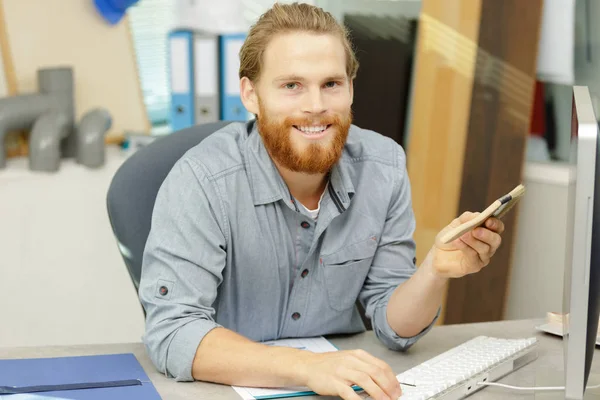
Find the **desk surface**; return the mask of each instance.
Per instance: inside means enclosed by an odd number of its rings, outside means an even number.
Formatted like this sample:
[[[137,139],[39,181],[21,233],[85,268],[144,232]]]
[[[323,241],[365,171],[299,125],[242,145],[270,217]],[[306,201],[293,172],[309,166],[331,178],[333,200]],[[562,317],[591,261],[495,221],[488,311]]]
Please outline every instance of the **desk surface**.
[[[395,372],[399,373],[466,341],[478,335],[494,336],[508,338],[535,337],[539,338],[539,356],[537,360],[504,378],[500,382],[518,386],[560,386],[564,384],[563,367],[562,342],[561,338],[537,332],[534,327],[541,323],[540,319],[471,324],[436,326],[406,353],[399,353],[388,350],[378,342],[372,331],[356,335],[328,337],[339,349],[350,349],[361,348],[388,362]],[[241,399],[229,386],[198,382],[176,382],[163,376],[155,370],[141,343],[127,344],[28,348],[0,348],[0,358],[27,358],[119,353],[133,352],[150,377],[163,399],[167,400],[208,399],[216,400]],[[561,392],[546,392],[542,393],[520,392],[494,387],[486,387],[469,397],[469,399],[504,399],[508,396],[515,398],[555,399],[564,398]],[[590,378],[590,385],[600,384],[600,351],[596,350]],[[600,398],[600,390],[588,391],[586,398]],[[330,397],[316,397],[299,397],[298,399],[333,399]]]

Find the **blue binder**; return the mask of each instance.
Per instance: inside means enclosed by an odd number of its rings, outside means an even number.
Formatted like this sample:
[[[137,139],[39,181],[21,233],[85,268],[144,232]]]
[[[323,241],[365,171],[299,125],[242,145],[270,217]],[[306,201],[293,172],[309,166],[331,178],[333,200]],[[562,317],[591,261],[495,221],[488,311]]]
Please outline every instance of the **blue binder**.
[[[169,33],[169,51],[171,94],[171,106],[170,119],[172,131],[175,131],[192,126],[195,122],[195,114],[194,93],[195,83],[193,59],[193,32],[186,30],[176,30]]]
[[[246,37],[244,32],[239,34],[224,34],[219,36],[221,92],[220,96],[221,102],[221,120],[230,121],[244,121],[248,120],[248,113],[241,100],[239,82],[239,69],[240,65],[239,52]]]
[[[48,399],[115,400],[160,400],[161,398],[154,386],[133,354],[112,354],[108,355],[0,360],[0,399],[13,400]]]

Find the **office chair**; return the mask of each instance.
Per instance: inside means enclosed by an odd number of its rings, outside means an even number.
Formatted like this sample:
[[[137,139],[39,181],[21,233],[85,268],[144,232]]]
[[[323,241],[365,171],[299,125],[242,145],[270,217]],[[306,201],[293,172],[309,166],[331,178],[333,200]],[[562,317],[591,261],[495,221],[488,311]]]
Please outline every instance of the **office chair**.
[[[205,138],[214,132],[231,123],[230,121],[221,121],[212,123],[194,126],[171,134],[156,140],[132,154],[115,173],[108,190],[107,197],[107,209],[110,223],[120,251],[137,294],[141,277],[142,259],[146,241],[150,231],[152,215],[156,197],[162,183],[176,162],[183,156],[185,152],[199,143]],[[370,321],[365,317],[363,308],[357,300],[357,305],[363,321],[368,329],[372,329]]]
[[[116,172],[110,184],[107,195],[107,210],[112,229],[131,279],[137,292],[140,284],[143,251],[150,231],[153,209],[158,191],[164,180],[176,162],[190,149],[214,132],[231,123],[227,120],[190,127],[157,139],[150,144],[138,150],[127,159]]]

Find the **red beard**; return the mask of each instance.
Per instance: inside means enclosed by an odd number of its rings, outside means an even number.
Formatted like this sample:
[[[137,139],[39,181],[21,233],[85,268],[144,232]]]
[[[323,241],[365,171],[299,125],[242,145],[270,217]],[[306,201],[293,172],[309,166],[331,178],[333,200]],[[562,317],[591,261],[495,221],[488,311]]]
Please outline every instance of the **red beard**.
[[[297,118],[287,117],[282,121],[273,119],[268,117],[261,103],[259,103],[260,116],[257,121],[258,129],[267,150],[276,163],[288,170],[310,174],[327,173],[340,158],[347,138],[352,119],[351,110],[346,116],[332,115],[316,118]],[[293,126],[310,126],[315,124],[320,125],[331,125],[329,134],[334,136],[324,143],[311,143],[302,152],[294,147],[291,135],[295,134]]]

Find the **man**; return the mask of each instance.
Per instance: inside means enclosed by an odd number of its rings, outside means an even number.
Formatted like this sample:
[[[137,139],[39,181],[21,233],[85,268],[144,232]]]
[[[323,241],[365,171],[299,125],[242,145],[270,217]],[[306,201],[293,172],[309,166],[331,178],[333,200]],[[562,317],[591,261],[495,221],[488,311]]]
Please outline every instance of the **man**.
[[[404,152],[400,146],[382,135],[351,125],[352,83],[358,67],[344,28],[322,10],[306,4],[275,5],[253,26],[240,53],[240,88],[244,106],[257,117],[255,123],[234,123],[207,138],[180,159],[166,179],[158,195],[143,262],[140,297],[147,312],[147,329],[144,340],[155,366],[166,375],[182,381],[201,380],[233,385],[269,387],[306,385],[319,394],[358,399],[351,385],[362,386],[374,399],[397,398],[402,392],[390,366],[361,350],[316,354],[302,350],[269,346],[259,343],[266,340],[364,331],[364,325],[354,303],[360,300],[379,340],[390,349],[406,350],[431,328],[439,313],[446,280],[478,271],[487,264],[501,242],[502,223],[496,219],[445,246],[434,246],[418,269],[414,263],[415,245],[412,237],[415,225]],[[465,213],[450,226],[469,220],[474,215]]]

